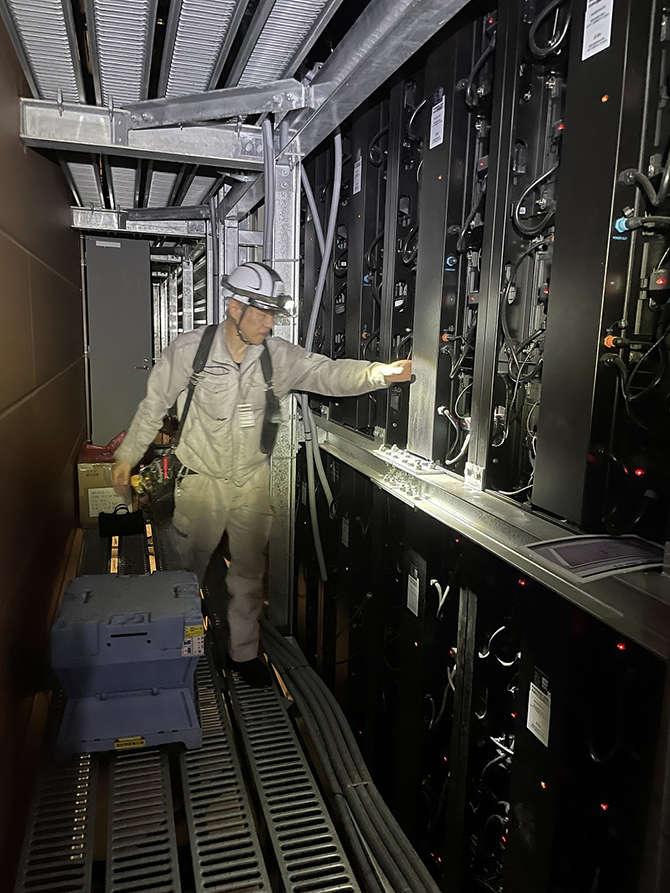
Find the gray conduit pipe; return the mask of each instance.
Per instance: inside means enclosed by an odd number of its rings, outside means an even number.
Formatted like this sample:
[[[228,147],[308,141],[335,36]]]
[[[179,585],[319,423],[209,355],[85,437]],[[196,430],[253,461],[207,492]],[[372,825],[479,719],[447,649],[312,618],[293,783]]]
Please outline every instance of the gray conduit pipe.
[[[312,738],[319,752],[322,763],[331,767],[337,778],[338,786],[342,791],[356,821],[360,826],[360,832],[391,883],[395,893],[418,893],[420,887],[409,884],[394,859],[380,831],[363,808],[357,788],[362,784],[347,777],[345,758],[340,752],[330,733],[328,720],[317,700],[309,692],[308,686],[304,686],[294,678],[297,668],[277,649],[272,656],[273,664],[291,684],[291,689],[296,698],[296,702],[305,721],[309,718],[314,724],[318,734]],[[302,709],[307,706],[307,714],[302,714]]]
[[[310,410],[307,395],[302,395],[301,404],[306,435],[310,437],[315,444],[313,454],[316,461],[317,470],[327,501],[329,512],[332,510],[333,496],[323,464],[321,453],[314,435],[315,427],[313,420],[313,415]],[[305,169],[301,166],[301,182],[313,219],[318,246],[324,263],[325,251],[325,242],[322,224],[320,219],[313,192]],[[311,343],[308,349],[312,349]]]
[[[342,184],[342,134],[336,133],[334,138],[335,162],[333,173],[333,195],[330,205],[330,212],[321,261],[321,268],[314,296],[314,301],[305,340],[305,348],[310,351],[314,343],[314,336],[329,265],[330,256],[335,238],[335,225],[337,221],[337,211],[340,201],[340,188]],[[301,401],[305,431],[305,443],[307,451],[307,477],[309,497],[309,511],[314,537],[314,544],[321,577],[325,584],[328,577],[319,528],[319,519],[316,509],[316,491],[314,485],[314,464],[320,467],[322,472],[321,456],[316,460],[316,454],[319,449],[318,444],[314,445],[313,426],[310,416],[307,394],[302,394]],[[322,482],[327,479],[324,471],[321,478]]]
[[[299,691],[309,705],[309,716],[304,717],[313,735],[328,746],[333,758],[333,764],[345,792],[350,784],[362,805],[366,816],[375,828],[376,842],[368,841],[375,857],[379,858],[378,848],[382,842],[393,853],[393,861],[403,877],[394,879],[401,886],[394,889],[403,889],[406,882],[412,891],[438,891],[435,882],[411,846],[372,782],[348,723],[329,689],[307,663],[301,652],[292,646],[267,622],[263,621],[264,644],[274,662],[289,677],[291,693]],[[317,718],[317,728],[310,727],[310,722]],[[379,860],[385,870],[389,870],[389,864]]]

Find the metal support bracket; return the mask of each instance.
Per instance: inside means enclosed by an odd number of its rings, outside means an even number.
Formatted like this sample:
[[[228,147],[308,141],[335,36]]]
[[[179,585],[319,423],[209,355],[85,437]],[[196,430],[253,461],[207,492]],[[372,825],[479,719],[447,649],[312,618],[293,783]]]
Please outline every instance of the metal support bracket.
[[[315,88],[293,79],[285,79],[261,86],[245,87],[232,87],[168,99],[154,99],[125,105],[127,114],[122,125],[130,129],[146,129],[173,125],[215,121],[264,113],[285,114],[290,111],[306,108],[316,109],[326,99],[327,91],[322,84]]]
[[[60,109],[57,102],[21,99],[21,137],[26,145],[65,151],[110,154],[119,156],[214,166],[218,168],[246,169],[259,172],[263,166],[263,150],[261,130],[256,126],[241,124],[202,125],[195,127],[163,127],[151,129],[136,130],[129,128],[130,116],[126,110],[111,110],[98,107],[66,103]]]

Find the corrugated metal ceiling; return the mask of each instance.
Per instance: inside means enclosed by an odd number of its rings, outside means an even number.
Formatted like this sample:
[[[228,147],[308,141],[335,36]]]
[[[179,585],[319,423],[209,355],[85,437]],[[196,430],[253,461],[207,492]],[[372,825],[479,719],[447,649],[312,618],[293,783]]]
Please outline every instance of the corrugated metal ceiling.
[[[71,0],[0,0],[0,10],[34,93],[38,98],[93,103],[115,108],[156,95],[171,98],[216,88],[222,76],[227,84],[263,85],[293,73],[342,0],[171,0],[166,19],[160,11],[165,7],[157,0],[84,0],[81,15],[74,16]],[[132,169],[105,159],[104,165],[87,162],[84,155],[81,162],[65,162],[84,206],[133,208],[140,196],[139,184],[150,208],[162,207],[181,193],[183,204],[193,205],[206,199],[221,177],[205,169],[193,170],[182,188],[176,189],[181,168],[153,170],[151,164]],[[78,47],[87,46],[88,50],[81,61]]]

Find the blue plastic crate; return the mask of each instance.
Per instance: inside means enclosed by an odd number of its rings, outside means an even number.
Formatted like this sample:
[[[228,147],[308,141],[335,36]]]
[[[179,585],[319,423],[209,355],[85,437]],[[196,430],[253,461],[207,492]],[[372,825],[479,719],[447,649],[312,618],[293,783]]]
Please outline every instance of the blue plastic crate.
[[[194,697],[194,673],[197,662],[204,649],[204,634],[197,577],[186,570],[138,576],[106,575],[78,577],[69,584],[53,625],[51,638],[52,664],[68,697],[57,747],[63,753],[98,751],[181,741],[188,747],[200,747],[201,737]]]

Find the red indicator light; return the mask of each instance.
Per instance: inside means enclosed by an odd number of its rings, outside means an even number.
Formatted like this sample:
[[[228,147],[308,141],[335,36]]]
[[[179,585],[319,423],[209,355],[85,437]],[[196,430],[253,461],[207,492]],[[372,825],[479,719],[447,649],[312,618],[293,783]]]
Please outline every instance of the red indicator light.
[[[526,583],[525,579],[521,578],[523,579],[519,579],[518,584],[518,585],[523,587],[524,585],[525,587]]]
[[[444,762],[448,762],[448,757],[446,756],[443,757]]]
[[[565,125],[564,123],[560,123],[557,128],[559,130],[557,131],[562,131],[565,129]]]
[[[541,781],[540,784],[541,787],[544,791],[547,787],[547,786],[545,782]]]
[[[626,643],[622,642],[618,642],[616,648],[621,652],[622,652],[626,651],[627,647]]]
[[[518,715],[516,712],[512,712],[511,714],[511,718],[513,719],[516,719]]]
[[[609,98],[608,94],[604,94],[601,98],[601,103],[606,103],[609,99]]]
[[[441,180],[442,179],[442,175],[440,175],[442,174],[438,175],[438,180]]]
[[[459,538],[455,538],[454,542],[459,544],[460,540]]]
[[[488,24],[493,24],[494,22],[494,18],[492,17],[488,19]]]
[[[503,835],[502,838],[502,842],[505,843],[507,842],[507,839],[505,835]]]
[[[664,277],[660,277],[656,279],[656,284],[659,285],[664,285],[667,283],[667,279]]]
[[[645,469],[641,468],[636,468],[634,472],[635,476],[640,477],[644,476],[646,472],[645,473]]]
[[[607,811],[609,808],[609,804],[605,803],[601,803],[600,806],[600,807],[603,811]]]

